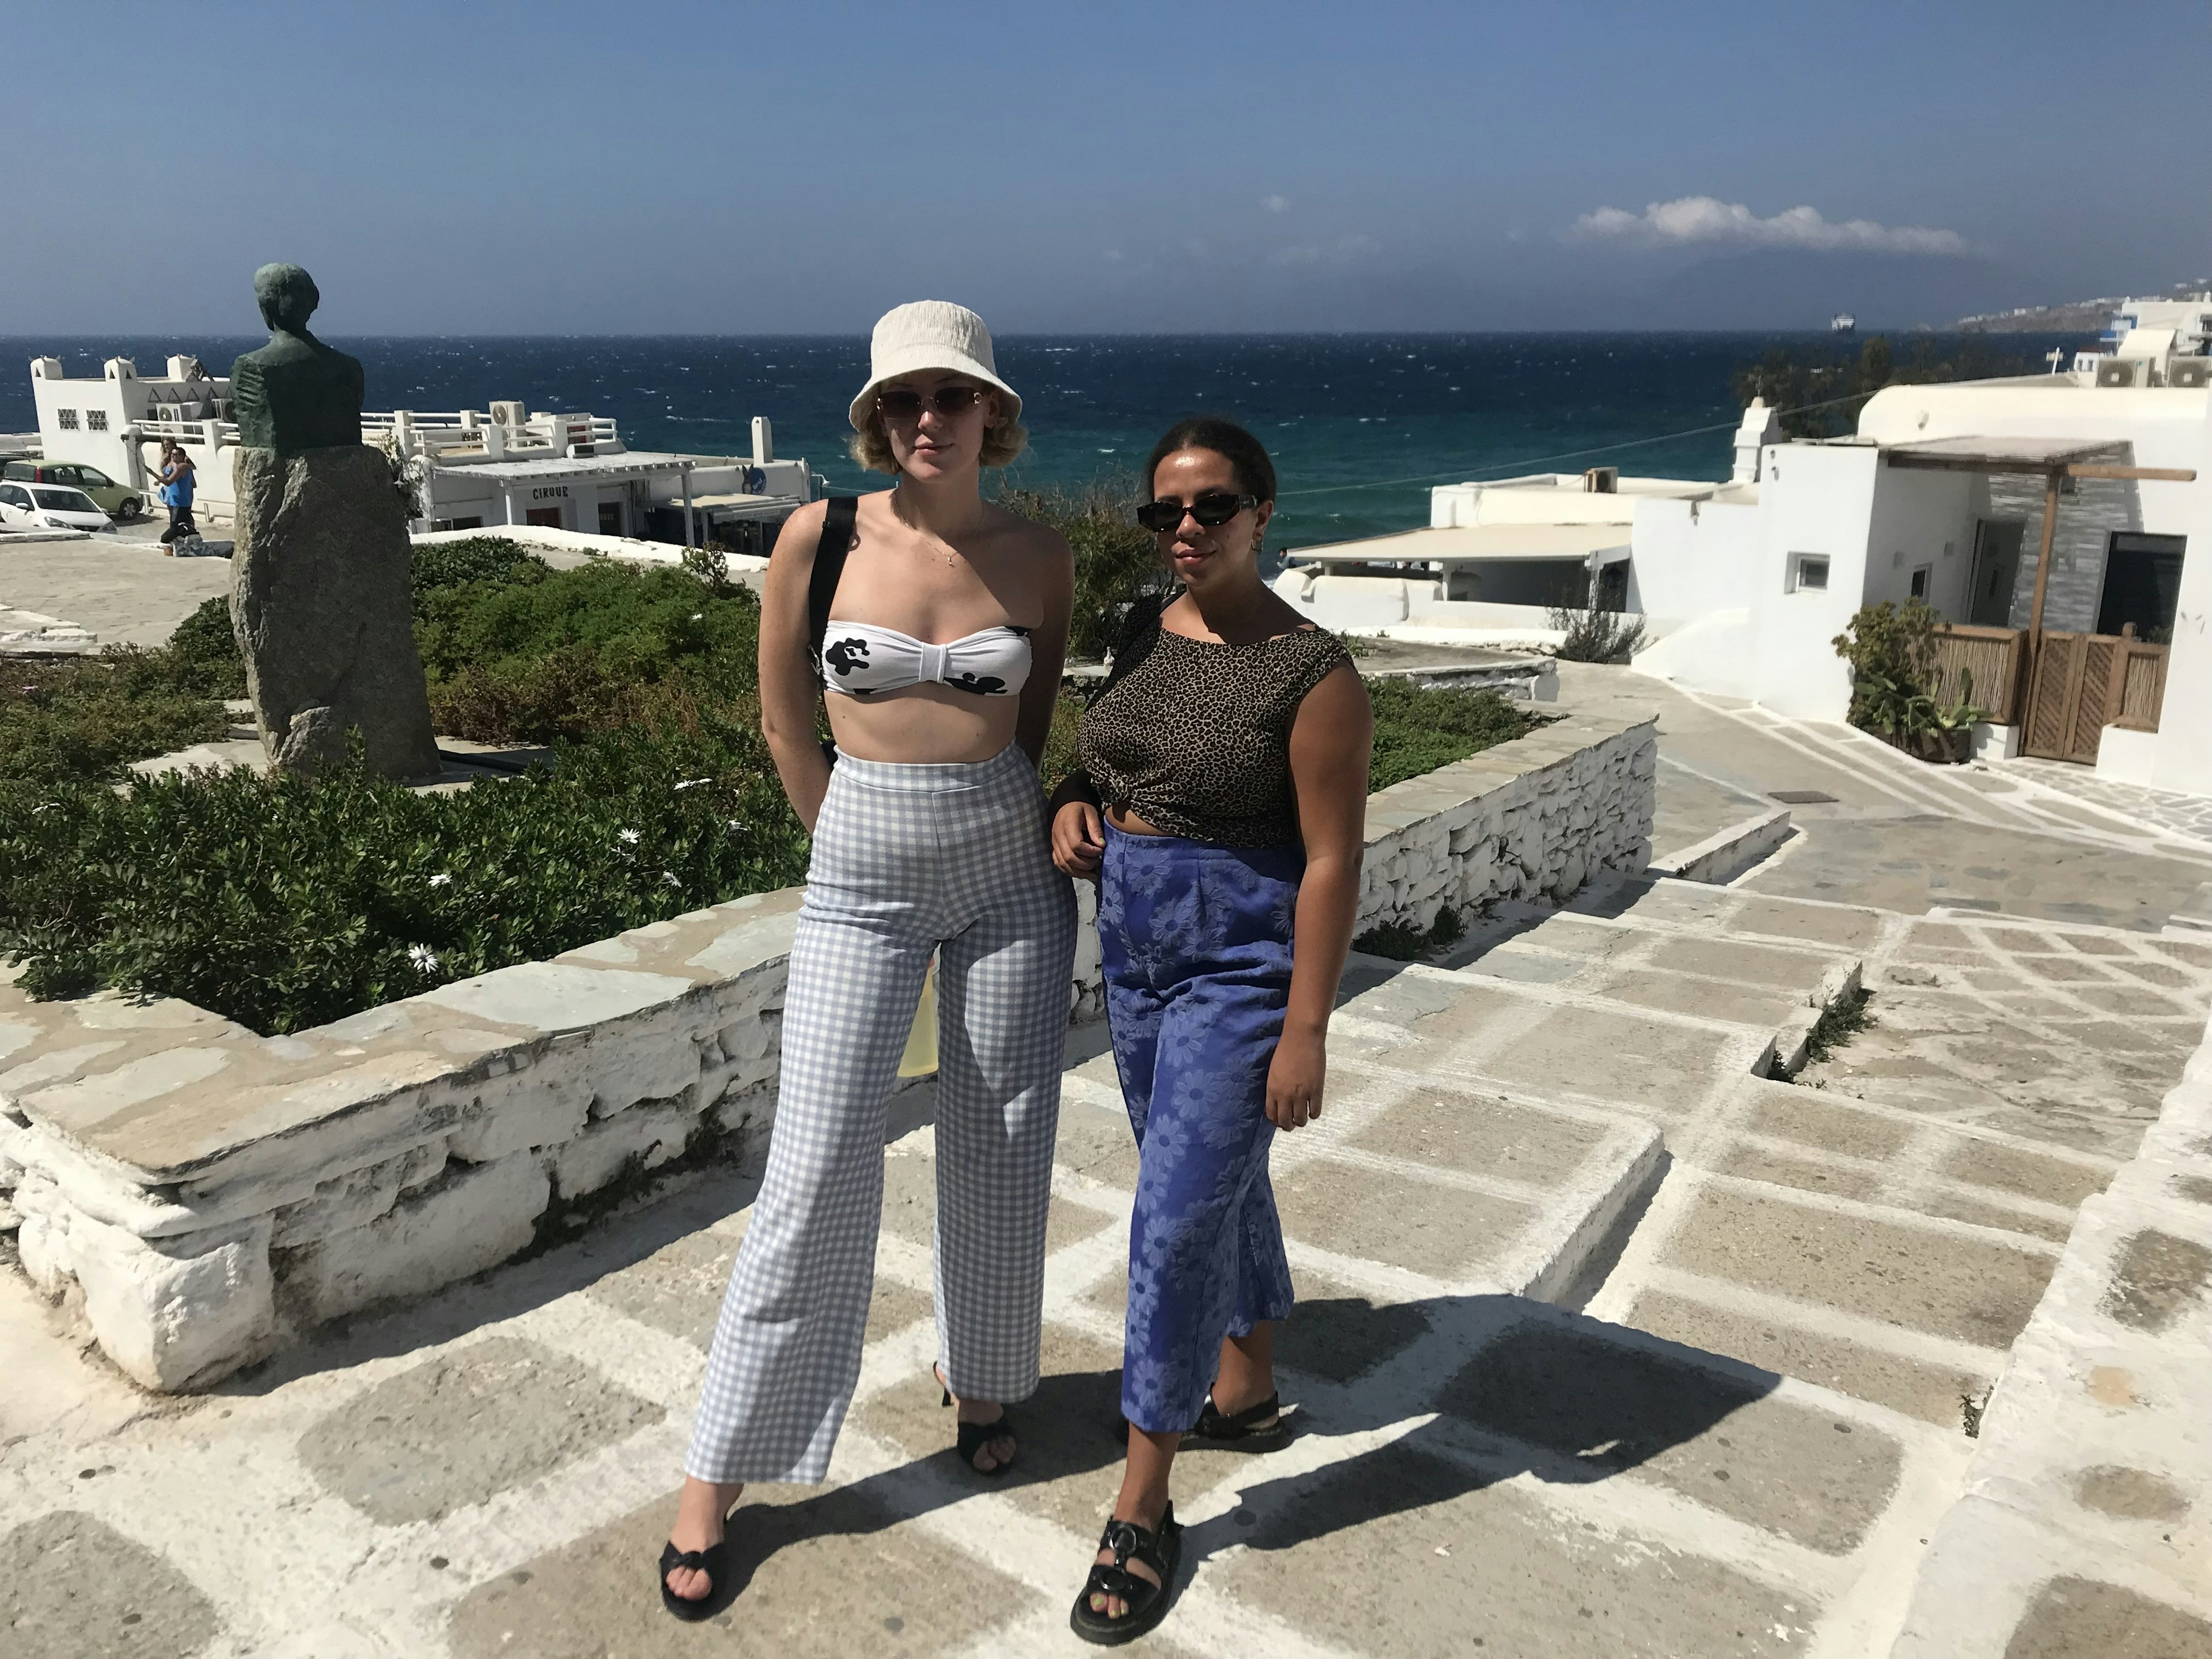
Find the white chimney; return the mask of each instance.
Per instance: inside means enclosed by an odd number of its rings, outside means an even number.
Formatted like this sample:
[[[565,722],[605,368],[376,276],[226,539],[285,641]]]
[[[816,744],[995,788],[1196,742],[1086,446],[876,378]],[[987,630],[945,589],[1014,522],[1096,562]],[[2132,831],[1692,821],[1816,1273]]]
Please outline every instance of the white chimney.
[[[1740,483],[1758,482],[1760,477],[1760,456],[1764,447],[1784,441],[1778,413],[1766,406],[1762,398],[1755,398],[1747,410],[1734,440],[1735,460],[1730,481]]]
[[[763,467],[774,459],[772,427],[769,417],[756,416],[751,420],[751,461],[756,467]]]

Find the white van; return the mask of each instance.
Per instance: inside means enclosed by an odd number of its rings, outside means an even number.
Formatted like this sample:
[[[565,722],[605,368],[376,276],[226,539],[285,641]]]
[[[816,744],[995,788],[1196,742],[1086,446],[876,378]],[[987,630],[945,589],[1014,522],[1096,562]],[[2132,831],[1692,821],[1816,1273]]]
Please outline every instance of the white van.
[[[0,527],[11,529],[57,528],[104,532],[112,529],[111,517],[80,489],[53,484],[32,484],[0,481]]]

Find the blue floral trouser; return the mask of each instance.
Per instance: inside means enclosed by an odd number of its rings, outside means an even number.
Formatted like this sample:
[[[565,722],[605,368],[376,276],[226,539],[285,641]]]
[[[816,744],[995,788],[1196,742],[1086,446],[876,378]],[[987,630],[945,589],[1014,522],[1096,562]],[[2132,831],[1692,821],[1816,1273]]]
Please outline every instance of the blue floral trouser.
[[[1267,1073],[1282,1029],[1291,976],[1293,920],[1304,859],[1299,848],[1239,848],[1176,837],[1126,835],[1108,825],[1097,915],[1111,1033],[1119,1075],[1141,1154],[1131,1233],[1122,1396],[1125,1418],[1151,1433],[1186,1431],[1195,1423],[1215,1376],[1222,1339],[1287,1316],[1295,1298],[1267,1165],[1274,1131],[1264,1115]]]

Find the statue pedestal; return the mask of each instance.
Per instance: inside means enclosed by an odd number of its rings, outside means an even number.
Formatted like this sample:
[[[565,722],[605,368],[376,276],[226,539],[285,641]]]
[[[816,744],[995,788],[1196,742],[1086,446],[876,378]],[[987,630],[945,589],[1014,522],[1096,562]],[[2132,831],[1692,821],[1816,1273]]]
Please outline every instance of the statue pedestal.
[[[411,631],[410,546],[387,461],[381,453],[356,442],[283,454],[264,448],[241,448],[234,469],[237,509],[231,607],[260,734],[280,769],[307,771],[343,755],[349,730],[360,731],[369,767],[389,778],[418,780],[440,771],[421,660]]]

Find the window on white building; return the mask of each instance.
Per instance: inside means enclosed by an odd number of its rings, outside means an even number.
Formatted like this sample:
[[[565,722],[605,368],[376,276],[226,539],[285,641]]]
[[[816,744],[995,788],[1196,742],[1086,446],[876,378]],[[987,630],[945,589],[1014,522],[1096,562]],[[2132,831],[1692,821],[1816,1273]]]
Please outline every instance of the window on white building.
[[[1826,591],[1829,584],[1830,559],[1828,556],[1798,553],[1790,556],[1787,591]]]
[[[1923,565],[1914,569],[1911,573],[1910,581],[1910,597],[1925,601],[1929,596],[1933,566]]]
[[[61,430],[74,431],[78,429],[78,412],[72,409],[58,409],[57,413],[58,426]]]
[[[109,430],[107,411],[101,410],[91,410],[85,412],[86,430],[103,432]]]

